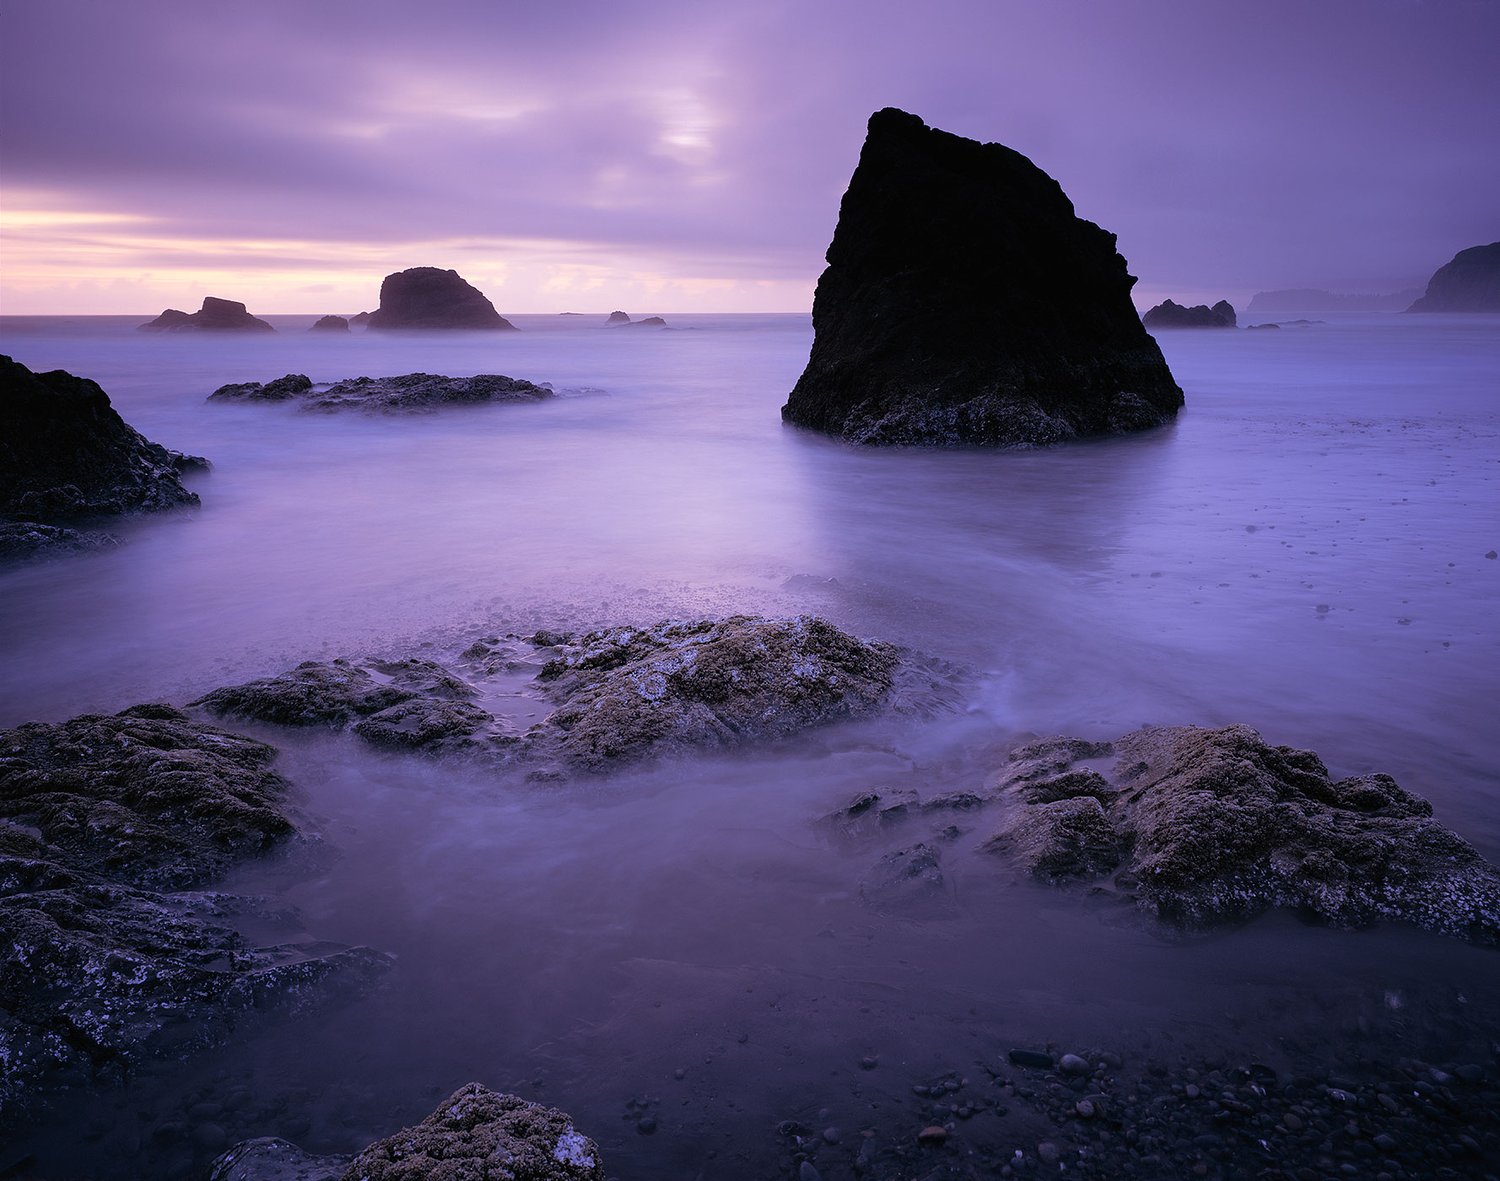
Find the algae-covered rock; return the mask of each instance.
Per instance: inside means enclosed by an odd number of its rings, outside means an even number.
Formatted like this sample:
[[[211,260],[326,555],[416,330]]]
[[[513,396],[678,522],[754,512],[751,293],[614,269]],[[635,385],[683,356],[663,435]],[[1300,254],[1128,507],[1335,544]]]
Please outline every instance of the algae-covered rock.
[[[232,922],[247,901],[199,889],[240,861],[292,841],[297,834],[284,800],[290,786],[268,766],[276,752],[267,745],[194,721],[167,705],[142,705],[114,715],[87,715],[56,724],[31,723],[0,733],[0,944],[7,952],[0,960],[0,1108],[43,1085],[86,1083],[101,1075],[115,1076],[144,1055],[177,1054],[218,1040],[241,1010],[326,997],[332,984],[364,988],[389,962],[371,949],[301,941],[252,947]]]
[[[85,715],[57,724],[30,723],[0,733],[0,819],[27,826],[73,869],[152,888],[185,888],[213,878],[242,857],[263,853],[295,832],[282,804],[290,785],[269,766],[276,752],[266,744],[194,721],[170,706],[146,704],[112,715]]]
[[[893,645],[861,640],[812,615],[780,620],[737,615],[721,620],[664,623],[648,628],[618,628],[584,634],[561,647],[562,654],[545,665],[538,679],[558,708],[531,734],[532,745],[552,748],[575,768],[594,770],[680,749],[729,747],[789,734],[807,727],[870,712],[886,701],[898,661]]]
[[[285,674],[217,689],[190,703],[222,716],[236,716],[285,725],[341,728],[350,724],[357,734],[376,745],[413,748],[452,745],[492,724],[494,717],[470,702],[476,690],[445,667],[424,659],[413,659],[357,663],[344,659],[305,662]]]
[[[1220,728],[1168,727],[1140,729],[1114,742],[1117,761],[1107,780],[1086,768],[1057,767],[1058,757],[1041,760],[1048,775],[1036,775],[1036,750],[1021,749],[1017,762],[999,777],[1020,808],[990,848],[1015,855],[1037,875],[1052,878],[1100,876],[1119,866],[1116,881],[1157,917],[1177,927],[1192,928],[1248,918],[1274,907],[1286,907],[1336,926],[1363,926],[1384,919],[1400,920],[1486,945],[1500,944],[1500,873],[1463,840],[1433,819],[1431,805],[1382,773],[1335,780],[1314,753],[1270,744],[1246,725]],[[1068,747],[1053,739],[1052,755],[1065,756]]]
[[[424,1120],[371,1145],[358,1154],[343,1175],[343,1181],[604,1181],[605,1173],[596,1143],[577,1131],[567,1113],[471,1083],[458,1090]]]

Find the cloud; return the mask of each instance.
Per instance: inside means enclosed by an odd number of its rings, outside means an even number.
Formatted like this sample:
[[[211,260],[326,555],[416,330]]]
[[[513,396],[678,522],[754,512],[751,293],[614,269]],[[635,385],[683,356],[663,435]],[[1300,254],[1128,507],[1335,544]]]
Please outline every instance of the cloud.
[[[935,3],[768,2],[735,8],[682,4],[387,2],[206,6],[181,0],[141,0],[126,6],[55,0],[0,9],[0,112],[7,258],[56,234],[58,266],[86,278],[93,266],[175,268],[194,278],[215,268],[303,266],[296,288],[341,281],[348,268],[447,244],[460,258],[509,257],[541,285],[517,298],[545,303],[572,274],[676,274],[701,283],[761,284],[801,299],[817,274],[870,111],[899,104],[956,133],[1009,142],[1058,178],[1082,214],[1114,230],[1143,285],[1206,293],[1291,285],[1396,286],[1425,276],[1460,247],[1495,238],[1497,174],[1489,120],[1500,99],[1488,51],[1500,38],[1500,10],[1491,5],[1334,0],[1312,5],[1276,0],[1241,8],[1157,0]],[[25,300],[27,279],[6,266],[6,306]],[[55,219],[49,227],[12,218],[16,208]]]

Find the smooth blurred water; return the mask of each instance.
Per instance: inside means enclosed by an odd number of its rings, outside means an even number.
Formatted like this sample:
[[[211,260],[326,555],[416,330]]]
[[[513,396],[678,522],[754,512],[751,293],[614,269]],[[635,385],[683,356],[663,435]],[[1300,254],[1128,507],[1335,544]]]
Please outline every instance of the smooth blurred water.
[[[0,725],[191,696],[317,656],[452,652],[476,634],[710,614],[820,612],[841,625],[963,665],[966,699],[950,716],[839,727],[764,752],[678,763],[598,783],[541,789],[466,769],[375,755],[344,738],[262,729],[340,860],[293,883],[251,867],[240,885],[284,893],[317,937],[371,943],[401,956],[386,991],[310,1026],[269,1023],[194,1064],[108,1100],[148,1123],[199,1090],[242,1080],[312,1126],[292,1140],[345,1151],[420,1115],[462,1081],[525,1087],[573,1112],[621,1178],[691,1175],[710,1147],[749,1163],[768,1120],[902,1094],[913,1070],[1003,1042],[1228,1041],[1268,1058],[1335,1000],[1351,1009],[1391,991],[1497,990],[1493,956],[1418,932],[1322,932],[1277,916],[1207,939],[1171,944],[1101,904],[1017,882],[966,834],[944,857],[956,909],[929,923],[883,918],[860,905],[855,885],[876,854],[829,845],[813,819],[872,783],[937,791],[978,784],[1019,732],[1113,736],[1143,723],[1248,723],[1276,742],[1316,749],[1337,775],[1383,770],[1434,802],[1439,819],[1500,860],[1500,560],[1500,357],[1495,317],[1341,316],[1311,328],[1160,335],[1188,405],[1175,427],[1136,437],[1030,453],[858,450],[781,426],[778,410],[807,357],[807,316],[672,316],[673,330],[603,328],[602,318],[516,317],[518,334],[309,336],[310,317],[272,317],[278,336],[196,338],[135,333],[133,319],[0,320],[0,348],[35,369],[61,367],[101,382],[126,420],[158,443],[211,458],[200,511],[131,521],[120,549],[0,572]],[[302,371],[316,381],[410,372],[497,372],[554,384],[559,400],[404,418],[309,415],[282,406],[206,404],[215,386]],[[621,1104],[643,1091],[662,1096],[662,1133],[636,1137]],[[88,1176],[134,1175],[107,1152],[47,1147]],[[858,1070],[866,1053],[906,1073]]]

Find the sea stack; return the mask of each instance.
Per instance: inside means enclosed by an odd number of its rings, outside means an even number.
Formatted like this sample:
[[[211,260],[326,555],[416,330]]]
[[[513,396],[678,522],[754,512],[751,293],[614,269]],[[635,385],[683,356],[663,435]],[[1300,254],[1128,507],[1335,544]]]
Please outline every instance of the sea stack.
[[[366,323],[369,330],[514,330],[514,326],[497,312],[489,299],[454,271],[430,267],[417,267],[388,275],[382,282],[379,308],[368,316]]]
[[[1135,280],[1115,248],[1116,236],[1078,217],[1060,185],[1024,156],[1000,144],[983,144],[928,127],[915,115],[889,108],[872,115],[860,159],[845,196],[812,308],[815,336],[808,365],[782,410],[784,420],[864,444],[975,445],[1025,447],[1150,428],[1171,421],[1184,400],[1156,343],[1142,325],[1129,296]]]
[[[1413,302],[1407,310],[1411,312],[1500,312],[1500,241],[1463,250],[1434,273],[1428,284],[1425,295]]]
[[[166,309],[155,319],[138,327],[144,331],[238,331],[275,332],[274,327],[264,320],[250,314],[244,303],[209,296],[205,297],[199,312],[190,314],[174,309]]]
[[[1236,328],[1237,317],[1234,307],[1226,300],[1222,300],[1211,306],[1204,305],[1185,306],[1168,299],[1144,313],[1143,322],[1148,329],[1170,328]]]

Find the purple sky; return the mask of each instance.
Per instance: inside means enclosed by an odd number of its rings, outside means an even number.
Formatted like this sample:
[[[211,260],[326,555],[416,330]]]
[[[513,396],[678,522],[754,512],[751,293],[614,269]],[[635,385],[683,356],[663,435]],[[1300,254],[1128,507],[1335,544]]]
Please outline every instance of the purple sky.
[[[204,3],[200,0],[5,0],[0,14],[0,313],[155,312],[168,305],[192,309],[206,293],[245,300],[254,312],[349,312],[375,306],[382,275],[413,264],[456,267],[506,311],[805,310],[871,110],[898,105],[947,130],[1016,147],[1060,181],[1081,214],[1114,231],[1140,283],[1137,300],[1243,298],[1260,289],[1297,286],[1384,292],[1420,283],[1459,249],[1500,238],[1500,4],[1489,0],[926,0],[762,0],[741,4],[468,0]]]

